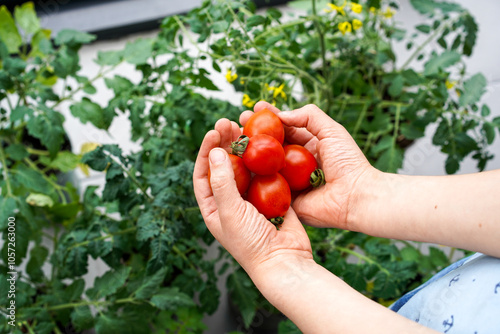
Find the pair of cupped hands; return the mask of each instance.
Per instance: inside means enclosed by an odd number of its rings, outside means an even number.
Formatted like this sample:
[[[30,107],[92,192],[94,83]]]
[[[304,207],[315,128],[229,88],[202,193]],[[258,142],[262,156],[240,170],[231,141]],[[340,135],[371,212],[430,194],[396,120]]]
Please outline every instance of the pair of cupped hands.
[[[284,222],[279,230],[271,223],[251,204],[242,198],[237,190],[231,163],[228,157],[231,142],[236,140],[243,132],[238,124],[227,119],[219,119],[213,129],[206,134],[199,151],[195,166],[193,178],[195,195],[207,228],[220,243],[240,264],[249,273],[270,268],[284,261],[295,261],[299,259],[312,259],[311,245],[302,223],[316,227],[333,227],[358,231],[363,231],[364,227],[352,218],[360,208],[357,198],[365,185],[378,172],[369,163],[349,133],[343,127],[314,105],[308,105],[296,110],[282,112],[268,103],[261,101],[254,106],[254,113],[266,108],[277,114],[284,125],[286,139],[289,143],[302,145],[313,154],[324,172],[326,181],[325,185],[297,196],[284,218]],[[243,127],[253,112],[245,111],[240,116],[240,123]],[[211,180],[207,178],[209,167],[211,171]]]

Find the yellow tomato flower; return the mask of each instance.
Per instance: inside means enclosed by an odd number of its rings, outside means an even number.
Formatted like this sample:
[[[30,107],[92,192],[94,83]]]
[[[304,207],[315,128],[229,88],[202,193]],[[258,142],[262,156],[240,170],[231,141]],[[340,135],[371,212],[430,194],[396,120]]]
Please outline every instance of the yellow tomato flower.
[[[458,81],[452,81],[446,80],[445,84],[447,89],[449,90],[455,87],[455,86],[457,82]]]
[[[370,13],[371,13],[375,14],[377,11],[378,10],[374,7],[370,7],[369,9]]]
[[[395,13],[395,12],[392,8],[388,7],[387,8],[383,14],[383,16],[387,19],[388,19],[392,18]]]
[[[231,83],[237,79],[238,77],[239,76],[235,73],[234,73],[229,69],[228,68],[225,78],[226,76],[226,80],[230,83]]]
[[[324,11],[328,13],[334,11],[335,11],[340,14],[345,16],[345,13],[344,8],[346,4],[346,2],[345,0],[342,6],[338,6],[332,3],[328,3],[327,6],[330,7],[324,10]]]
[[[342,22],[338,24],[339,31],[342,32],[343,35],[348,32],[352,32],[352,27],[351,23],[347,22]]]
[[[256,102],[252,100],[251,99],[248,94],[244,94],[242,100],[242,105],[246,107],[251,108],[255,105]]]
[[[353,30],[357,30],[361,28],[363,26],[363,22],[357,19],[353,19],[352,24]]]
[[[273,98],[276,98],[278,95],[282,98],[286,100],[287,97],[285,92],[283,90],[285,86],[284,82],[283,84],[282,84],[278,87],[274,89],[273,94]]]
[[[361,4],[355,3],[351,3],[351,9],[353,12],[358,14],[362,12],[362,8],[363,8]]]

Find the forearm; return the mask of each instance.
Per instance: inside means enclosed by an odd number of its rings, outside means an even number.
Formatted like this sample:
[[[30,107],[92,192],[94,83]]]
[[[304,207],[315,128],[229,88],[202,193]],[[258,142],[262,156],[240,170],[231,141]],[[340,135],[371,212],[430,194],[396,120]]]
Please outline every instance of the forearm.
[[[381,174],[379,179],[373,180],[372,186],[368,187],[367,193],[360,197],[359,205],[362,209],[357,211],[353,215],[353,226],[361,226],[362,232],[378,236],[397,239],[430,242],[477,251],[494,256],[500,257],[500,248],[497,243],[500,238],[500,170],[487,172],[454,176],[407,176],[391,174]]]
[[[386,308],[370,300],[353,289],[337,277],[313,261],[299,258],[288,261],[280,261],[280,264],[261,268],[249,274],[259,289],[268,300],[291,320],[305,333],[385,333],[435,333],[433,331],[405,318]]]

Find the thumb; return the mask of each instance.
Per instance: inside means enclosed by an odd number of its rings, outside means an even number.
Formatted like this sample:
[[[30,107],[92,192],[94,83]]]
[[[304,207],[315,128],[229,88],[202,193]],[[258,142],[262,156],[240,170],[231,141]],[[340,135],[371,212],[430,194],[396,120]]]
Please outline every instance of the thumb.
[[[218,209],[221,222],[230,216],[234,219],[234,213],[236,208],[243,203],[241,196],[238,191],[234,177],[234,173],[231,162],[226,151],[220,148],[215,148],[210,151],[209,157],[210,171],[211,175],[210,182],[214,198]]]

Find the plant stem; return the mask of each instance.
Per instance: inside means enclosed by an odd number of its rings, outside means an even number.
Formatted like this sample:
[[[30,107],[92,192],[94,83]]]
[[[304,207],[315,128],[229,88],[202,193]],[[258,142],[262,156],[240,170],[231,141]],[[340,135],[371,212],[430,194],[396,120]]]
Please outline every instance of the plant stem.
[[[26,149],[28,153],[37,155],[46,156],[50,155],[50,153],[48,151],[44,150],[35,149],[28,147],[26,147]]]
[[[82,306],[105,306],[115,304],[132,303],[136,301],[134,298],[121,298],[123,299],[118,299],[115,301],[105,301],[107,300],[99,301],[87,301],[72,303],[62,304],[49,307],[46,308],[47,311],[55,311],[70,308],[74,308]]]
[[[3,141],[0,141],[0,161],[2,165],[2,169],[4,178],[6,184],[7,192],[7,197],[12,197],[13,195],[9,177],[9,173],[7,165],[6,158],[3,148]]]
[[[362,121],[365,117],[367,110],[370,104],[369,103],[365,103],[361,112],[357,120],[353,131],[353,135],[352,135],[355,140],[359,129],[361,125]]]
[[[459,17],[453,20],[448,21],[447,23],[443,24],[437,29],[419,46],[410,56],[401,67],[401,70],[405,69],[418,55],[427,45],[431,42],[443,31],[447,28],[451,26],[454,21],[461,19],[459,18],[463,15],[462,13]]]
[[[316,6],[316,0],[312,0],[312,4],[313,20],[314,25],[319,37],[321,52],[322,62],[323,74],[325,78],[326,85],[325,86],[325,92],[330,83],[330,73],[326,59],[326,51],[324,34],[322,30],[318,21]],[[331,98],[330,91],[328,88],[327,99],[327,109],[329,112],[331,105]]]
[[[46,181],[52,186],[53,186],[61,200],[62,204],[67,204],[67,201],[65,196],[63,192],[62,191],[63,187],[56,183],[51,179],[44,174],[36,165],[31,159],[25,157],[24,161],[33,169],[39,172]]]
[[[121,161],[114,156],[108,152],[105,152],[113,161],[119,165],[122,170],[123,170],[136,186],[143,194],[147,199],[151,203],[153,199],[147,192],[139,182],[122,163]]]
[[[379,263],[368,257],[355,251],[351,250],[351,249],[339,246],[335,246],[334,248],[339,251],[342,252],[352,255],[366,262],[367,263],[375,265],[383,272],[387,275],[390,275],[390,272],[379,264]]]
[[[396,111],[394,127],[393,140],[393,145],[396,145],[396,141],[399,130],[400,118],[401,111],[401,107],[402,106],[398,105]]]
[[[92,242],[96,241],[105,240],[105,239],[120,235],[125,234],[136,231],[138,229],[135,227],[132,227],[119,231],[115,233],[111,233],[98,237],[80,242],[72,245],[67,248],[68,251],[74,248],[85,246]]]

